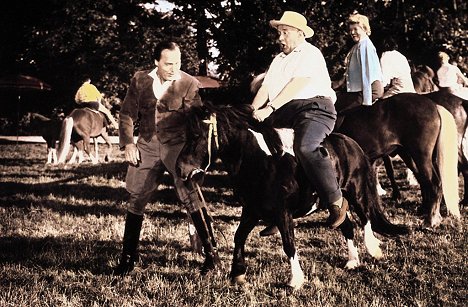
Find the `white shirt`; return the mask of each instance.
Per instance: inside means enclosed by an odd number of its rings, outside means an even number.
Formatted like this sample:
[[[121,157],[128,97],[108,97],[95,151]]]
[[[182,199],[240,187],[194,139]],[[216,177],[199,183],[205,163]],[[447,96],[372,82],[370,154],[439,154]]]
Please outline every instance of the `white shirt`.
[[[316,96],[322,96],[329,97],[334,103],[336,100],[336,95],[331,86],[331,82],[324,57],[319,49],[305,41],[300,44],[289,54],[279,53],[273,60],[266,74],[263,84],[267,88],[270,102],[274,99],[293,78],[298,77],[305,77],[309,79],[309,85],[296,94],[293,99],[305,99],[312,98]]]
[[[148,75],[152,77],[153,79],[153,90],[155,97],[159,100],[164,94],[171,85],[172,85],[173,81],[178,80],[181,78],[180,74],[176,74],[171,80],[167,80],[163,82],[161,82],[161,80],[157,74],[157,72],[158,68],[153,69]]]
[[[380,61],[383,77],[383,86],[387,86],[393,79],[397,79],[392,82],[392,87],[388,90],[395,94],[405,92],[410,92],[414,93],[415,91],[413,83],[411,76],[411,70],[406,57],[402,54],[395,50],[383,52]]]
[[[444,63],[437,71],[437,75],[439,82],[440,87],[449,87],[453,89],[457,89],[462,87],[462,86],[458,81],[458,74],[462,74],[461,73],[460,69],[456,66],[448,63]]]

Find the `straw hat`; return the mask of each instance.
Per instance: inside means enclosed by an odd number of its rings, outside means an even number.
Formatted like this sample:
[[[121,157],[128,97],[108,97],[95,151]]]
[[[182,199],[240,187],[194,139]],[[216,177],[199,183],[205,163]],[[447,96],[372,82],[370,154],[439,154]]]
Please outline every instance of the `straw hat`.
[[[270,23],[271,26],[276,28],[280,25],[285,25],[293,27],[298,29],[304,32],[305,33],[305,37],[308,38],[312,37],[314,34],[314,30],[307,26],[307,21],[305,17],[303,15],[296,12],[290,11],[285,11],[282,16],[280,20],[271,20]]]

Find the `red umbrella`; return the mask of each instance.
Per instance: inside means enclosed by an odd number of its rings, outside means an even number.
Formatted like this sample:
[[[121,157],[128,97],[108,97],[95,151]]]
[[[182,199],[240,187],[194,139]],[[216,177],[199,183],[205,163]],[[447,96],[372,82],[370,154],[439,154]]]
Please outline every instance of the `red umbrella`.
[[[18,95],[17,114],[17,123],[19,128],[19,121],[21,100],[21,96],[22,92],[27,91],[31,91],[29,90],[36,91],[51,90],[51,86],[35,77],[24,75],[14,75],[0,78],[0,89],[8,89],[12,90],[17,91]],[[18,129],[17,131],[17,140],[18,138]]]
[[[25,90],[51,90],[51,86],[44,82],[34,77],[25,75],[16,75],[7,77],[0,78],[0,88],[10,89]]]

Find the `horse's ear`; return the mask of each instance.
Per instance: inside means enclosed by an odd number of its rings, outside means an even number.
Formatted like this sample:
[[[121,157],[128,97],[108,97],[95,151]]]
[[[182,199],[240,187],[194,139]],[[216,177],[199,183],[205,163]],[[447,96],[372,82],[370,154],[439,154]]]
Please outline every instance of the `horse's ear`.
[[[213,107],[212,103],[209,101],[204,101],[202,105],[195,106],[187,110],[189,112],[196,115],[197,118],[206,118],[210,115],[211,111],[210,111]]]

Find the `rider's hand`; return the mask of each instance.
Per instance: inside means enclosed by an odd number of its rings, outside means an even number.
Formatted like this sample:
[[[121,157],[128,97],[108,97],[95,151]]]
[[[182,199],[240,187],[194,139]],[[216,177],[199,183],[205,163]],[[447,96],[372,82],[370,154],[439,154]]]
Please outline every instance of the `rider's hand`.
[[[273,113],[273,109],[270,107],[265,107],[254,111],[253,113],[253,117],[260,122],[262,122],[267,118]]]
[[[125,147],[125,157],[126,161],[130,163],[130,164],[137,165],[140,160],[141,162],[139,150],[136,145],[132,143],[133,144],[127,144]]]

